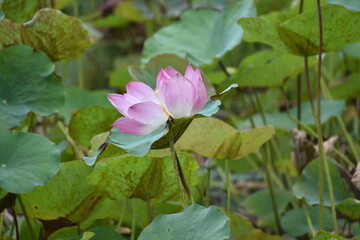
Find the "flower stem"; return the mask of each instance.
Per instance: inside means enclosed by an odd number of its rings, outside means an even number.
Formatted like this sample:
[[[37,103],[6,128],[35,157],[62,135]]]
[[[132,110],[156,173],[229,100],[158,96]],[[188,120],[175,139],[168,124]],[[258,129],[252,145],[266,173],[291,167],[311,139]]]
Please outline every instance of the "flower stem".
[[[301,73],[299,73],[297,77],[297,118],[300,122],[301,120],[302,111],[301,106],[302,98],[301,94],[302,92],[301,77]],[[304,0],[300,0],[299,9],[299,14],[301,14],[303,10],[303,8]],[[300,129],[301,129],[301,125],[299,124],[297,124],[297,128]]]
[[[178,158],[176,151],[174,147],[174,136],[173,123],[171,120],[168,122],[169,130],[169,142],[171,154],[172,155],[174,168],[178,183],[178,185],[184,208],[187,205],[185,200],[184,193],[184,188],[185,190],[187,195],[192,205],[194,201],[189,187],[187,183],[182,169],[181,164]]]
[[[32,239],[36,240],[35,239],[37,238],[35,238],[35,234],[29,217],[26,210],[25,205],[24,205],[20,195],[17,195],[17,199],[19,203],[22,210],[23,214],[24,215],[30,232]]]
[[[135,203],[135,199],[131,199],[132,203],[132,218],[131,233],[130,239],[133,240],[135,240],[135,236],[136,224],[136,215],[135,208],[136,204]]]
[[[13,219],[15,228],[16,236],[16,240],[20,240],[19,227],[16,213],[14,209],[13,208],[9,208],[10,211],[12,215],[14,220]],[[11,236],[12,238],[12,233]]]
[[[227,159],[225,159],[225,171],[226,177],[225,175],[226,182],[225,180],[226,188],[226,208],[230,213],[231,207],[231,196],[230,181],[230,177],[229,164],[229,160]]]
[[[321,121],[321,106],[320,102],[321,86],[321,73],[323,45],[322,17],[320,0],[317,0],[318,21],[319,33],[318,61],[317,70],[317,79],[316,86],[317,90],[316,99],[316,113],[315,118],[317,131],[318,135],[319,161],[318,169],[319,181],[319,210],[320,225],[319,230],[324,230],[324,180],[324,173],[323,169],[325,164],[326,158],[323,143],[323,139]]]
[[[119,232],[120,232],[124,216],[125,212],[126,204],[126,200],[123,200],[123,202],[120,215],[118,221],[116,228],[116,231]]]

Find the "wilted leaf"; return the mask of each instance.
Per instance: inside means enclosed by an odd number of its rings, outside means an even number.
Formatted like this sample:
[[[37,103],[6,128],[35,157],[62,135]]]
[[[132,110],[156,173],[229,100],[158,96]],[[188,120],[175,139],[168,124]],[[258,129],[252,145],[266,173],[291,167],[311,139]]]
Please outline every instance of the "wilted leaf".
[[[83,145],[90,146],[90,141],[94,136],[103,132],[109,131],[112,127],[113,122],[120,117],[120,113],[114,108],[108,108],[100,106],[90,106],[88,107],[82,108],[74,113],[70,122],[69,129],[69,133],[72,138],[76,141]]]
[[[153,203],[159,203],[171,200],[179,200],[179,194],[176,177],[174,170],[171,156],[157,158],[143,157],[137,157],[125,154],[120,156],[116,157],[102,159],[96,164],[93,172],[88,178],[88,183],[94,186],[97,191],[112,199],[139,198],[144,200],[151,199]],[[190,154],[184,153],[180,153],[179,158],[187,181],[189,185],[195,184],[197,177],[197,171],[198,165],[196,161]]]
[[[236,24],[236,20],[242,17],[255,15],[255,9],[251,0],[243,0],[222,11],[206,10],[190,10],[185,12],[181,17],[180,21],[163,28],[145,41],[142,62],[145,64],[154,56],[164,53],[172,53],[184,58],[188,59],[196,65],[200,65],[211,62],[215,58],[220,57],[240,43],[242,35],[242,28]]]
[[[139,240],[160,240],[158,239],[177,240],[181,239],[184,240],[223,240],[230,237],[230,231],[228,223],[228,217],[219,209],[213,206],[206,208],[196,204],[193,204],[185,209],[182,213],[163,215],[156,217],[152,223],[148,227],[143,230],[138,239]]]
[[[316,159],[307,165],[301,174],[298,178],[293,188],[293,192],[295,196],[299,199],[305,198],[306,202],[311,205],[319,204],[319,188],[318,167],[319,159]],[[327,159],[329,167],[330,175],[332,182],[335,203],[338,203],[348,198],[352,197],[349,187],[345,180],[342,178],[337,166],[333,163],[331,159]],[[324,177],[324,206],[331,206],[327,181]]]
[[[300,73],[304,71],[304,59],[301,57],[292,55],[285,52],[271,49],[273,50],[267,50],[255,53],[256,54],[251,55],[243,60],[238,71],[235,76],[234,81],[239,84],[240,87],[266,87],[283,86],[285,78],[290,78],[295,76]],[[315,58],[309,58],[309,66],[315,65],[317,61]]]
[[[14,132],[0,129],[0,187],[11,193],[24,193],[32,190],[36,185],[46,185],[59,169],[60,161],[60,154],[55,144],[50,141],[46,138],[40,135],[36,134],[20,132]]]
[[[59,173],[45,186],[37,187],[30,192],[21,195],[29,216],[33,218],[38,218],[44,220],[53,220],[63,218],[68,219],[69,221],[78,223],[85,219],[91,213],[91,209],[100,201],[100,197],[94,194],[92,186],[88,185],[86,182],[86,177],[92,172],[92,168],[87,166],[79,160],[62,163]]]
[[[27,21],[33,17],[33,16],[40,6],[41,2],[41,0],[4,0],[4,1],[1,7],[6,17],[7,18],[15,22],[19,22],[21,23]]]
[[[207,157],[212,157],[220,159],[237,159],[257,151],[261,145],[270,139],[275,132],[273,127],[269,126],[254,129],[248,131],[240,132],[224,122],[213,118],[200,118],[198,119],[194,119],[187,130],[175,145],[177,149],[192,151]]]
[[[30,47],[22,45],[16,45],[0,51],[0,126],[3,128],[11,128],[16,126],[25,119],[27,114],[31,111],[41,115],[49,115],[62,107],[64,103],[64,88],[62,82],[53,74],[55,66],[43,52],[37,52]]]
[[[6,19],[0,21],[0,32],[5,34],[6,38],[0,40],[0,49],[12,44],[23,44],[31,46],[36,49],[44,52],[54,61],[68,61],[79,57],[84,53],[85,49],[89,47],[93,44],[88,32],[80,20],[74,17],[68,16],[57,10],[51,9],[42,9],[37,12],[32,20],[23,24],[14,23]]]
[[[264,18],[243,18],[238,21],[244,29],[244,40],[252,42],[261,42],[270,45],[276,49],[288,50],[292,54],[303,56],[307,56],[316,55],[318,51],[318,38],[319,34],[318,25],[314,24],[318,21],[317,11],[313,10],[296,16],[280,24]],[[348,10],[342,6],[329,4],[322,5],[322,14],[323,22],[326,22],[323,27],[324,36],[323,43],[323,48],[324,52],[339,50],[349,44],[360,41],[360,31],[356,24],[360,21],[360,16],[357,12],[353,12]]]

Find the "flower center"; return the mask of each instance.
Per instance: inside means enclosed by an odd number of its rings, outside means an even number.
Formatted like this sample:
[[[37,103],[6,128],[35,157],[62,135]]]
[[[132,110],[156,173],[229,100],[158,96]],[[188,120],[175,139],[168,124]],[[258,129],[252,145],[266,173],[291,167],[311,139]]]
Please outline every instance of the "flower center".
[[[169,113],[162,104],[158,104],[159,107],[164,111],[168,118],[170,118],[170,114]],[[158,91],[159,90],[155,90],[155,94],[158,98],[159,100]]]

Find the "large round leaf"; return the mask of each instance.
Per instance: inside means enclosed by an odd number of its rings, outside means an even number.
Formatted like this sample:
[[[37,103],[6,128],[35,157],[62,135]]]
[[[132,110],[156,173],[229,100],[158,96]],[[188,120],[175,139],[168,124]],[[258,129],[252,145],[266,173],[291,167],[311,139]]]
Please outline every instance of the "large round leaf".
[[[11,193],[24,193],[31,190],[38,185],[44,185],[48,183],[50,179],[54,176],[59,169],[60,163],[60,153],[56,146],[46,138],[40,135],[36,134],[20,132],[14,132],[0,129],[0,187]]]
[[[310,228],[306,218],[305,211],[303,208],[297,208],[289,211],[282,217],[281,222],[282,227],[289,235],[293,236],[298,237],[310,232]],[[319,213],[319,206],[313,207],[308,207],[307,211],[308,211],[309,216],[315,230],[320,230]],[[334,228],[332,220],[332,216],[330,210],[327,208],[325,208],[324,215],[325,223],[324,221],[325,227],[324,225],[326,231],[332,231]]]
[[[26,115],[31,111],[41,115],[49,115],[62,107],[64,103],[64,87],[61,81],[53,74],[55,66],[44,53],[35,51],[30,47],[22,45],[16,45],[0,51],[0,127],[9,128],[17,126],[21,121],[25,119]]]
[[[261,145],[270,139],[275,132],[273,127],[267,126],[247,131],[240,132],[233,128],[233,127],[222,121],[214,118],[199,118],[193,120],[189,127],[176,144],[176,148],[180,150],[187,150],[192,151],[207,157],[212,157],[220,159],[238,159],[251,153],[258,151]]]
[[[93,172],[87,179],[89,184],[94,185],[96,190],[101,193],[112,199],[139,198],[146,201],[149,197],[155,203],[164,202],[170,200],[179,200],[179,194],[176,177],[174,170],[171,156],[155,158],[145,157],[135,157],[128,154],[125,154],[118,157],[106,158],[99,161],[96,165]],[[179,157],[184,173],[186,179],[189,185],[196,184],[198,163],[190,154],[180,152]]]
[[[286,50],[296,55],[305,56],[316,55],[318,51],[318,41],[319,31],[317,23],[317,10],[313,10],[291,18],[288,20],[279,24],[271,19],[261,18],[243,18],[238,21],[244,29],[244,40],[264,43],[270,45],[275,48]],[[324,32],[323,47],[324,52],[338,50],[349,44],[360,41],[360,32],[358,26],[360,19],[360,15],[356,12],[351,11],[342,6],[329,4],[322,6],[322,15],[324,24],[323,31]]]
[[[30,217],[37,218],[44,220],[53,220],[61,218],[65,218],[72,222],[80,222],[86,218],[94,207],[100,201],[100,197],[94,194],[92,186],[88,185],[86,182],[86,177],[91,173],[92,169],[81,161],[77,161],[70,161],[61,164],[61,168],[57,175],[45,186],[40,186],[29,192],[21,195],[27,210]]]
[[[230,231],[228,223],[228,217],[218,208],[212,206],[208,208],[203,207],[197,204],[193,204],[185,209],[185,211],[181,213],[165,215],[161,215],[155,218],[153,222],[146,228],[142,232],[137,240],[157,240],[161,239],[172,240],[222,240],[230,237]]]
[[[186,11],[181,17],[180,21],[172,24],[160,30],[145,41],[143,63],[147,63],[153,56],[165,53],[172,53],[182,57],[187,58],[196,65],[200,65],[211,62],[215,58],[220,57],[240,43],[242,35],[242,28],[236,25],[236,20],[242,17],[255,16],[255,8],[250,0],[241,0],[241,1],[229,7],[225,11],[205,10],[194,10]]]
[[[46,53],[53,61],[65,61],[77,58],[83,54],[86,48],[90,47],[93,43],[86,28],[85,28],[80,20],[74,17],[68,16],[57,10],[53,9],[42,9],[37,12],[32,20],[23,24],[15,23],[7,19],[0,21],[0,33],[6,37],[0,39],[0,49],[8,45],[17,44],[23,44],[31,46]]]
[[[318,169],[319,159],[316,159],[307,165],[301,174],[298,178],[293,188],[294,195],[299,199],[304,198],[308,204],[319,204],[319,185]],[[333,191],[335,203],[338,203],[348,198],[352,197],[349,187],[345,180],[342,177],[337,167],[332,161],[331,159],[326,159],[328,162],[331,180],[332,181]],[[324,177],[324,206],[331,206],[327,180]]]

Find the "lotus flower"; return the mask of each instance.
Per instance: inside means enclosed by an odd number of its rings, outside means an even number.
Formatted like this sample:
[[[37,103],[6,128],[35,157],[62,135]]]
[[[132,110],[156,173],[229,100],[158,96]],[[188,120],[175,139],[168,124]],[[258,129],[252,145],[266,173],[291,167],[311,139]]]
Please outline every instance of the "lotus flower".
[[[158,75],[156,84],[157,90],[155,91],[145,84],[141,82],[131,82],[127,83],[126,88],[127,93],[121,94],[109,94],[108,99],[118,110],[124,116],[113,122],[113,127],[118,129],[123,133],[137,135],[144,135],[152,132],[157,129],[169,120],[169,118],[178,119],[191,117],[198,113],[205,106],[207,99],[206,91],[199,68],[194,71],[189,63],[184,76],[169,66],[164,69],[161,69]]]

